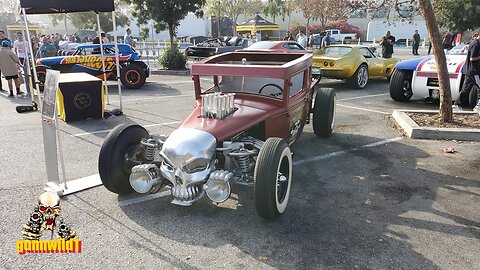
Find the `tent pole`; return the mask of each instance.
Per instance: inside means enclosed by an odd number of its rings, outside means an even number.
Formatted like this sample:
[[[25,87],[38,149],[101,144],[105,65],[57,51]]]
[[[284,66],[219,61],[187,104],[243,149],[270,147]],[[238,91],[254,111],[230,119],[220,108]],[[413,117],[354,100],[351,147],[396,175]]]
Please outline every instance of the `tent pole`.
[[[98,29],[98,36],[100,43],[100,47],[102,63],[103,77],[103,83],[107,99],[106,100],[106,104],[110,104],[109,101],[109,96],[107,82],[106,74],[105,69],[105,62],[103,45],[103,41],[101,35],[100,23],[99,12],[96,12],[97,23]]]
[[[64,22],[65,34],[65,38],[68,38],[67,22],[67,13],[65,13],[64,16]]]
[[[120,73],[119,54],[118,44],[116,24],[115,13],[113,10],[112,15],[113,31],[114,35],[115,53],[116,62],[117,76],[117,81],[119,97],[120,111],[123,111],[122,102],[122,95],[121,88]]]
[[[24,63],[22,63],[24,66],[24,70],[26,79],[25,82],[27,90],[29,90],[32,104],[32,108],[36,106],[33,90],[32,75],[31,77],[30,70],[31,66],[30,59],[29,51],[31,50],[31,46],[29,45],[27,40],[25,40],[26,35],[25,32],[25,28],[22,24],[22,35],[24,38],[25,52],[25,56]]]
[[[38,97],[40,110],[42,110],[42,106],[43,106],[42,102],[42,98],[39,89],[39,82],[37,76],[36,70],[35,59],[33,52],[33,49],[31,45],[31,38],[30,33],[28,27],[27,19],[26,15],[25,10],[26,9],[22,8],[22,12],[24,20],[27,37],[28,43],[30,56],[33,64],[32,68],[33,72],[33,79],[34,79],[36,83],[35,85],[35,89],[31,89],[31,94],[34,95],[36,90]],[[30,76],[30,69],[29,71],[28,70]]]

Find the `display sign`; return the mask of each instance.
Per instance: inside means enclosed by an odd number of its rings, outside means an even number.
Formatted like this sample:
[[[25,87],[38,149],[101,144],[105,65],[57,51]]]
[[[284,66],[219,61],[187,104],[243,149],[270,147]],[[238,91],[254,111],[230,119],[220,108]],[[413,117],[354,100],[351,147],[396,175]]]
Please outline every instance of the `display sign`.
[[[56,105],[56,101],[57,93],[59,86],[60,71],[53,70],[47,69],[44,87],[44,97],[42,105],[42,113],[43,117],[53,120],[55,120]]]
[[[79,12],[90,11],[109,12],[114,11],[114,0],[85,0],[79,1],[57,0],[45,0],[41,1],[37,0],[20,0],[20,4],[27,14],[39,14],[62,13]]]

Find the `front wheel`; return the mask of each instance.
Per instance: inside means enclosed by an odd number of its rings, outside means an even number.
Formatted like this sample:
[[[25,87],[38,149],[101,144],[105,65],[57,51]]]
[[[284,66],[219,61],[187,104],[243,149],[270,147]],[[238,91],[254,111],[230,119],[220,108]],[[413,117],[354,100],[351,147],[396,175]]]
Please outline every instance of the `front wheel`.
[[[120,72],[121,74],[120,78],[123,85],[128,88],[131,89],[136,89],[141,88],[144,84],[146,80],[146,73],[144,69],[137,65],[131,64],[129,64],[128,66],[122,67]]]
[[[148,138],[149,134],[144,128],[138,125],[133,125],[123,124],[114,128],[107,136],[102,146],[100,151],[98,167],[101,180],[105,187],[111,192],[119,194],[128,194],[134,191],[130,184],[129,179],[132,167],[141,163],[144,154],[141,149],[140,141],[144,138]]]
[[[333,130],[335,113],[335,102],[336,96],[335,92],[333,88],[318,88],[315,98],[313,110],[313,129],[315,134],[320,137],[326,137],[330,136]]]
[[[258,215],[265,219],[274,220],[280,216],[285,210],[288,203],[291,186],[292,170],[292,154],[286,141],[281,138],[272,137],[266,140],[265,144],[260,151],[256,162],[254,174],[254,187],[255,203]]]
[[[368,82],[369,76],[368,67],[364,64],[363,64],[359,66],[359,67],[352,77],[348,80],[349,82],[352,86],[353,87],[357,89],[363,89],[366,85]]]
[[[392,75],[389,87],[390,95],[393,100],[401,102],[405,102],[409,101],[413,94],[412,89],[412,80],[413,72],[406,70],[395,70]]]

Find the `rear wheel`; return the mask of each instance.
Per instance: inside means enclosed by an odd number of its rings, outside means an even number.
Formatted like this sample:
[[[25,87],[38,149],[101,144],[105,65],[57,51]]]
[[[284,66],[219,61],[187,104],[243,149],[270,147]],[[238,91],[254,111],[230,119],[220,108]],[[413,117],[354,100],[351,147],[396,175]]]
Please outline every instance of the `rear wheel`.
[[[122,124],[113,129],[108,135],[103,144],[100,151],[98,167],[101,180],[105,187],[110,191],[119,194],[126,194],[131,193],[134,191],[129,182],[129,177],[133,166],[140,164],[142,157],[142,152],[140,146],[140,141],[144,138],[148,138],[149,134],[144,128],[138,125],[132,125]]]
[[[390,95],[393,100],[401,102],[405,102],[409,101],[413,94],[412,89],[412,80],[413,72],[408,70],[395,70],[392,75],[389,87]]]
[[[365,64],[361,64],[355,73],[348,81],[352,86],[353,87],[359,89],[363,89],[366,85],[368,82],[369,77],[368,68]]]
[[[335,92],[333,88],[319,88],[317,91],[314,103],[313,112],[313,129],[315,134],[320,137],[326,137],[330,136],[333,130],[335,113],[335,102],[336,96]]]
[[[143,86],[145,82],[146,78],[146,73],[144,69],[137,65],[131,64],[129,64],[121,69],[121,76],[120,76],[122,84],[126,87],[130,89],[137,89]]]
[[[292,154],[286,141],[281,138],[272,137],[266,140],[265,144],[260,151],[256,162],[254,176],[254,187],[255,203],[258,215],[265,219],[274,220],[280,216],[285,210],[288,203],[291,186],[292,170]]]

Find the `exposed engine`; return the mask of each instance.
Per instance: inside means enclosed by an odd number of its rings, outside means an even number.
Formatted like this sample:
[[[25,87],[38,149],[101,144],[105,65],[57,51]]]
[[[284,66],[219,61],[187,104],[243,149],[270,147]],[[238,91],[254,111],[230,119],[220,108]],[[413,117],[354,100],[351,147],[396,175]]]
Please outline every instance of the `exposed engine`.
[[[184,206],[189,206],[206,195],[213,201],[219,203],[229,199],[232,183],[248,185],[253,184],[253,171],[258,153],[264,142],[251,137],[238,137],[231,141],[225,141],[218,147],[215,137],[207,132],[195,129],[177,129],[167,138],[163,137],[144,139],[141,143],[145,150],[145,163],[133,167],[130,176],[130,183],[134,190],[140,193],[156,192],[165,186],[171,186],[172,203]]]
[[[201,117],[207,118],[222,119],[233,113],[234,113],[235,109],[234,104],[234,98],[235,94],[231,93],[224,94],[218,93],[212,93],[210,94],[206,94],[201,96],[202,100],[201,113]]]

